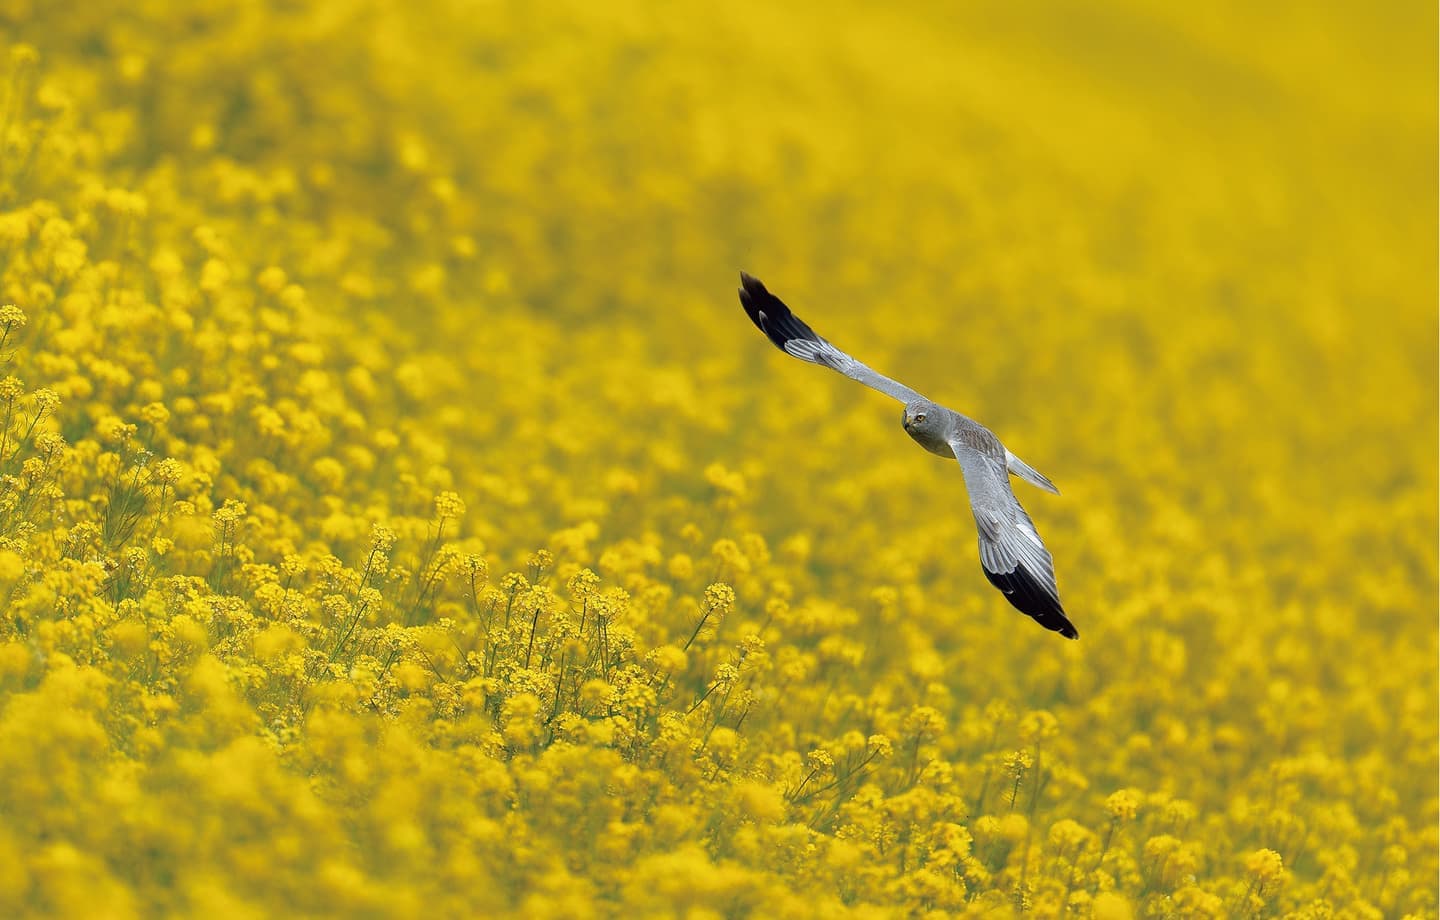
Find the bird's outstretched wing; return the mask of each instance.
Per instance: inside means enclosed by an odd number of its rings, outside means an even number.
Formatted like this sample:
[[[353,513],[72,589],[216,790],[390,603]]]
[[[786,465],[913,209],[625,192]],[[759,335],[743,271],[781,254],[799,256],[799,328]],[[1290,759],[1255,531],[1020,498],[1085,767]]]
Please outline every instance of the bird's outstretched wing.
[[[1001,590],[1012,605],[1045,627],[1071,639],[1078,638],[1078,632],[1065,614],[1058,596],[1052,557],[1043,544],[1030,518],[1013,494],[1004,462],[990,457],[957,439],[950,443],[962,468],[979,534],[979,554],[983,570],[991,583]]]
[[[794,357],[835,370],[865,385],[905,403],[922,398],[917,392],[877,372],[843,352],[818,335],[757,279],[742,271],[739,294],[740,300],[751,320],[779,348]]]

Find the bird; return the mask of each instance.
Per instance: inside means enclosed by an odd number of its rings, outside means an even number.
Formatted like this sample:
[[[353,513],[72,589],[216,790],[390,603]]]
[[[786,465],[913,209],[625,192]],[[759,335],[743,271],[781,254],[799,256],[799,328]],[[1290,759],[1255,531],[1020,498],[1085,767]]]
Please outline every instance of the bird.
[[[902,422],[905,432],[927,451],[959,462],[977,528],[980,562],[987,578],[1013,606],[1044,627],[1072,640],[1079,634],[1061,606],[1052,559],[1033,523],[1011,489],[1011,474],[1045,491],[1060,494],[1054,483],[1008,450],[992,432],[974,420],[934,402],[909,387],[868,367],[822,338],[755,277],[742,271],[739,298],[749,318],[778,348],[795,358],[831,369],[904,403]]]

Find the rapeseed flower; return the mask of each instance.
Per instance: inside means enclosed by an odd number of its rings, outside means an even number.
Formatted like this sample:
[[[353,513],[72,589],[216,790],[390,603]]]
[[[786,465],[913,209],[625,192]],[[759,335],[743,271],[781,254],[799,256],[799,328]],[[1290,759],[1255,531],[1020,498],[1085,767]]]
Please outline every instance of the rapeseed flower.
[[[0,2],[0,913],[10,916],[671,916],[1437,916],[1436,536],[1433,32],[1404,10],[1192,8],[1152,3],[1067,13],[1063,29],[1016,8],[735,7],[359,5],[329,0],[44,6]],[[984,419],[1066,491],[1035,504],[1085,640],[1060,649],[974,585],[973,539],[958,471],[897,441],[887,409],[771,356],[727,293],[739,267],[774,276],[846,348]]]

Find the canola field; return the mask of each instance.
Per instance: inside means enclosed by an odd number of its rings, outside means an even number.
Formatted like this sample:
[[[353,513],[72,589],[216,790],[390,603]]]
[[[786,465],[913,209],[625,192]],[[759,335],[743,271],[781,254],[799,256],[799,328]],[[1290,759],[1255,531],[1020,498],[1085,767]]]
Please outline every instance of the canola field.
[[[0,0],[0,915],[11,917],[657,917],[1436,918],[1437,910],[1436,10],[1416,4],[939,3],[835,4],[314,0]],[[983,579],[959,466],[916,449],[893,401],[779,353],[748,323],[733,293],[741,268],[757,275],[840,348],[984,423],[1063,490],[1058,498],[1015,484],[1052,553],[1079,642],[1064,641],[1015,612]]]

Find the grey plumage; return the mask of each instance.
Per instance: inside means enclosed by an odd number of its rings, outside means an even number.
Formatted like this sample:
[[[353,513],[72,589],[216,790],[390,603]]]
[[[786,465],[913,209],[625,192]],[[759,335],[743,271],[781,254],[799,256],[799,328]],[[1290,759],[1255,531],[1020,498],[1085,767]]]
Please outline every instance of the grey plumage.
[[[968,417],[933,402],[908,387],[867,367],[819,336],[754,277],[741,272],[740,300],[751,320],[777,347],[794,357],[832,369],[906,404],[902,426],[913,439],[932,453],[959,461],[977,526],[981,566],[990,582],[1002,591],[1011,604],[1043,626],[1068,638],[1078,638],[1078,633],[1065,614],[1058,595],[1052,559],[1030,519],[1011,489],[1009,474],[1013,474],[1049,492],[1059,493],[1051,481],[1012,454],[988,429]]]

